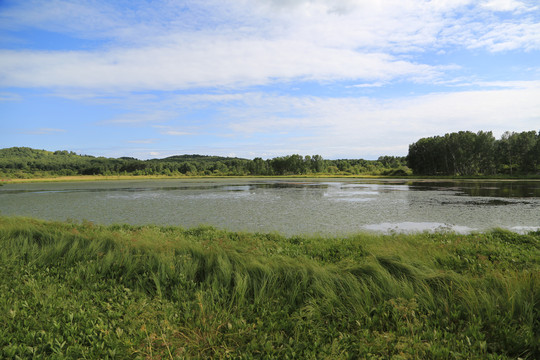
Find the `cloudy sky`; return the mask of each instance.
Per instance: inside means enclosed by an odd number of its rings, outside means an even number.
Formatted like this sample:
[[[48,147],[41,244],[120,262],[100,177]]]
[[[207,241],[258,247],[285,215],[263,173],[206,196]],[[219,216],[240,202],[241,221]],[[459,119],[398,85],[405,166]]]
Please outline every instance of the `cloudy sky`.
[[[291,154],[319,154],[328,159],[345,158],[375,159],[381,155],[407,155],[408,145],[423,137],[463,130],[492,130],[497,138],[505,131],[540,130],[540,3],[536,0],[167,0],[42,0],[0,0],[0,147],[23,146],[49,150],[68,150],[97,156],[155,158],[179,154],[196,154],[268,158]]]

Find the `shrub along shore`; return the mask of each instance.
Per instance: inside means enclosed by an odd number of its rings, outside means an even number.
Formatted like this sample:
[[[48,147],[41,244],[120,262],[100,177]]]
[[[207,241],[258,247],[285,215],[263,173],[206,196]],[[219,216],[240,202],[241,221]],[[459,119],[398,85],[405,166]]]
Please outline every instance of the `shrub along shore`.
[[[119,225],[103,226],[87,223],[48,222],[26,218],[0,217],[0,358],[174,359],[179,358],[313,358],[354,359],[361,358],[430,359],[535,359],[540,358],[540,232],[518,234],[500,229],[476,234],[431,233],[379,235],[361,234],[344,237],[283,236],[276,234],[230,232],[208,227],[191,228]]]

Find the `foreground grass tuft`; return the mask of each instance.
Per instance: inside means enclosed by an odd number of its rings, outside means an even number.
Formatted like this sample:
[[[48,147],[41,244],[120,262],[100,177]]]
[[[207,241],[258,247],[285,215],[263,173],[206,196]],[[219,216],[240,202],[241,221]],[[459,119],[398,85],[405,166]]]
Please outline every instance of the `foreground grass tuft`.
[[[180,359],[185,358],[329,358],[333,359],[386,358],[403,359],[540,358],[540,232],[521,235],[498,229],[484,234],[458,235],[449,233],[381,236],[361,234],[344,238],[286,237],[276,234],[254,234],[222,231],[209,227],[186,229],[171,227],[116,225],[108,226],[37,221],[30,219],[0,217],[0,358]]]

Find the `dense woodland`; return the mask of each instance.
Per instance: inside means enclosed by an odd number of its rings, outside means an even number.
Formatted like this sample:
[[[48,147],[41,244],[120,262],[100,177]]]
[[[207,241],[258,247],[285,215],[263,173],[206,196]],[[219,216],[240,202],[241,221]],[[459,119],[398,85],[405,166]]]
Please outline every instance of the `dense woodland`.
[[[17,178],[84,175],[127,175],[204,176],[210,175],[225,176],[264,175],[268,176],[281,175],[330,174],[348,175],[352,174],[405,175],[411,171],[406,166],[406,159],[402,157],[383,156],[376,160],[327,160],[318,155],[309,156],[293,155],[268,159],[256,158],[252,160],[237,158],[196,155],[184,155],[174,156],[162,159],[142,160],[127,157],[117,158],[96,157],[87,155],[78,155],[73,152],[63,151],[57,151],[53,152],[22,147],[14,147],[0,150],[0,176],[6,178]]]
[[[37,150],[25,147],[14,147],[0,150],[0,178],[21,178],[90,175],[151,175],[174,176],[247,176],[316,175],[380,175],[395,176],[418,175],[467,176],[486,175],[519,176],[540,174],[540,132],[533,131],[521,132],[506,132],[498,141],[491,132],[478,132],[462,131],[439,136],[423,138],[410,145],[407,157],[382,156],[375,160],[351,159],[328,160],[319,155],[308,156],[292,155],[263,160],[259,157],[252,160],[239,158],[196,155],[179,155],[162,159],[140,160],[128,157],[114,158],[96,157],[88,155],[79,155],[73,152]]]
[[[523,132],[505,132],[500,139],[496,140],[492,133],[482,131],[475,133],[468,131],[460,131],[460,132],[420,139],[409,147],[408,160],[408,165],[416,175],[443,175],[460,176],[483,175],[517,175],[540,174],[540,132],[531,131]]]

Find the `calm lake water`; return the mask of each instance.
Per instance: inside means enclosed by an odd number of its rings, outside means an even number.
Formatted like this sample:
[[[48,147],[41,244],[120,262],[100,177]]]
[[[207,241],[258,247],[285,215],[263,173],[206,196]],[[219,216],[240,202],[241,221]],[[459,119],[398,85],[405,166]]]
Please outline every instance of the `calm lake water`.
[[[502,227],[521,232],[540,229],[540,181],[436,181],[333,179],[278,179],[218,179],[172,180],[148,180],[10,184],[0,187],[0,215],[17,215],[54,220],[86,220],[102,224],[120,223],[174,225],[189,227],[205,224],[227,229],[255,232],[278,232],[288,235],[307,233],[330,234],[334,235],[365,231],[404,231],[449,230],[458,232],[481,231],[496,227]]]

